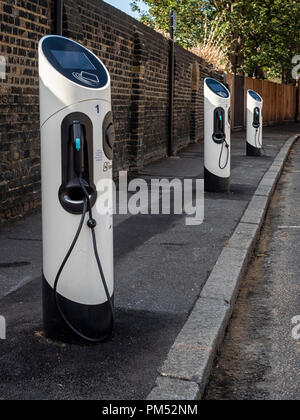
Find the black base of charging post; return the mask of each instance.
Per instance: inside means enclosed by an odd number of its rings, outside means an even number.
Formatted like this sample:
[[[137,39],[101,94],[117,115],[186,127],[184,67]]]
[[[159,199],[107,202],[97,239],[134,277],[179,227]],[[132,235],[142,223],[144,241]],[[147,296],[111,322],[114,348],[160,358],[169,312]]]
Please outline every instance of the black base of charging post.
[[[204,181],[205,191],[207,192],[222,193],[226,193],[230,192],[230,178],[225,178],[219,177],[213,174],[205,168],[204,169]]]
[[[247,156],[252,157],[258,157],[262,156],[262,150],[261,148],[257,148],[251,145],[247,142],[247,145],[246,150]]]
[[[109,337],[111,333],[112,321],[112,317],[110,307],[108,302],[98,305],[86,305],[73,302],[59,295],[60,306],[64,314],[76,329],[86,336],[91,337]],[[53,290],[48,283],[43,274],[42,281],[43,311],[43,329],[46,338],[54,341],[71,342],[69,343],[83,342],[67,325],[58,311]],[[112,298],[112,304],[114,299]]]

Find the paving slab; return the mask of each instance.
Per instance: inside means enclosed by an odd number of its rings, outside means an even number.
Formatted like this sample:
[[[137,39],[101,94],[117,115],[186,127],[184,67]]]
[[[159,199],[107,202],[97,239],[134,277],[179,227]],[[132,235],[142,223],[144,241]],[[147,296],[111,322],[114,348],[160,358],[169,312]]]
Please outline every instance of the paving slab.
[[[176,339],[168,355],[166,360],[160,370],[160,374],[163,376],[194,382],[198,384],[201,392],[203,392],[210,373],[210,369],[215,356],[215,350],[219,344],[221,330],[223,329],[229,315],[229,305],[218,300],[206,298],[199,298],[186,323]]]
[[[267,209],[268,201],[268,197],[261,196],[257,195],[255,195],[252,199],[248,207],[241,220],[242,223],[250,223],[260,225],[262,222]]]
[[[202,290],[201,297],[208,298],[217,299],[228,304],[234,303],[238,292],[240,280],[244,272],[250,256],[251,248],[250,240],[248,247],[239,249],[226,246],[222,252],[212,272]]]
[[[259,225],[246,223],[240,222],[233,234],[228,243],[228,247],[233,248],[235,248],[239,250],[247,250],[249,249],[251,245],[253,240],[259,232],[259,227],[257,226]]]
[[[185,400],[196,400],[199,395],[199,386],[194,382],[188,382],[176,379],[160,377],[157,380],[156,385],[148,396],[147,400],[157,401],[162,400],[166,401],[173,400],[171,401],[178,400],[180,401]]]

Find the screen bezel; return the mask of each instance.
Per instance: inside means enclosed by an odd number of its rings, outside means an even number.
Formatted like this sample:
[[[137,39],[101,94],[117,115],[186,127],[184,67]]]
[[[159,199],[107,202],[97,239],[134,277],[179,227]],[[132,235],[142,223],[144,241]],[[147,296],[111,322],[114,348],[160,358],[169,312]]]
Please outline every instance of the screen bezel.
[[[61,74],[68,79],[76,84],[86,88],[95,89],[104,88],[109,82],[110,78],[107,70],[98,58],[87,49],[76,42],[60,36],[46,36],[42,43],[42,52],[49,63]],[[51,50],[84,53],[96,70],[86,70],[79,68],[72,68],[64,69],[62,66],[51,51]],[[90,84],[92,83],[87,83],[82,79],[76,77],[76,74],[83,72],[81,71],[85,71],[96,77],[97,76],[98,83]]]
[[[222,84],[222,83],[215,79],[211,78],[207,78],[206,80],[206,84],[207,86],[210,90],[212,92],[217,96],[223,99],[229,99],[230,95],[230,93],[226,86]],[[218,92],[214,91],[210,85],[211,81],[212,82],[217,85],[218,85],[222,88],[222,92],[226,93],[226,96],[220,95]]]
[[[252,99],[254,99],[256,101],[261,103],[262,102],[262,98],[261,97],[258,93],[251,89],[249,89],[248,92]]]

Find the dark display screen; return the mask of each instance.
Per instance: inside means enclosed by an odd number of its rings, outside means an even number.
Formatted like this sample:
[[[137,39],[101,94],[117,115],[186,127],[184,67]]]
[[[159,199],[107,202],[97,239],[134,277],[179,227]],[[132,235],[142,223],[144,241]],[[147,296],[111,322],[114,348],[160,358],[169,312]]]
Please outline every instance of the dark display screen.
[[[229,94],[227,90],[221,83],[214,79],[207,79],[207,81],[206,82],[208,87],[217,95],[224,98],[228,98],[229,96]]]
[[[51,50],[51,52],[62,68],[67,69],[71,69],[92,70],[96,70],[96,69],[93,65],[88,58],[85,53],[76,51]]]
[[[62,75],[78,85],[87,88],[94,89],[98,89],[106,86],[109,80],[108,74],[106,69],[99,59],[93,53],[83,46],[73,41],[63,37],[54,35],[46,36],[42,43],[42,50],[50,65],[52,66]]]
[[[262,100],[260,96],[254,91],[253,90],[249,90],[249,94],[250,94],[252,98],[259,102],[262,102]]]

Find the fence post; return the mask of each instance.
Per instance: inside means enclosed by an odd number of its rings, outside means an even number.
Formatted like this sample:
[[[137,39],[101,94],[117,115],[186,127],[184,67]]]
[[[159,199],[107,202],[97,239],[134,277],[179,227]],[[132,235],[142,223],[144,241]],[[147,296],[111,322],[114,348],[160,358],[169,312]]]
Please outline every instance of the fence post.
[[[55,27],[54,31],[55,35],[63,35],[63,10],[64,0],[57,0],[55,1],[54,20],[54,27]]]
[[[296,107],[295,118],[295,122],[299,122],[300,120],[300,79],[299,77],[296,83]]]

